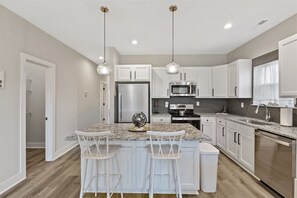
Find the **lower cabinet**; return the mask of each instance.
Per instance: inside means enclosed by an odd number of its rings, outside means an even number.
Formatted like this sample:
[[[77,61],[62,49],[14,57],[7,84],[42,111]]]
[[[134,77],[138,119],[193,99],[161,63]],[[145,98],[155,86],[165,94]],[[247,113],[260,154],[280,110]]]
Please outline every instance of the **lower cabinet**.
[[[230,121],[226,121],[226,126],[225,147],[221,145],[225,143],[223,141],[222,139],[219,144],[219,142],[220,136],[218,139],[218,146],[229,156],[248,170],[253,173],[254,171],[254,139],[255,139],[254,135],[255,129],[251,127],[240,124]],[[217,122],[217,136],[219,136],[220,132],[220,126]]]
[[[223,150],[226,150],[226,130],[225,132],[226,126],[226,121],[223,119],[217,118],[216,125],[216,132],[217,146]]]
[[[167,115],[152,115],[151,118],[151,122],[154,123],[171,123],[171,116],[170,113],[167,117]]]
[[[212,138],[212,141],[208,142],[211,143],[212,145],[216,145],[217,144],[216,137],[216,126],[215,117],[209,117],[201,116],[201,123],[200,130],[208,136]]]

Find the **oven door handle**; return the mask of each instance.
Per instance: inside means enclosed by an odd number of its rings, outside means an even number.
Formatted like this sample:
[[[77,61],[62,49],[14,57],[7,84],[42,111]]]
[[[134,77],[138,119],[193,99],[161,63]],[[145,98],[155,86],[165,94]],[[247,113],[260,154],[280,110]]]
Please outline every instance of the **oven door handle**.
[[[172,120],[176,120],[179,121],[177,120],[186,121],[197,121],[195,120],[199,121],[200,119],[201,118],[196,118],[186,117],[188,118],[182,117],[172,117]]]

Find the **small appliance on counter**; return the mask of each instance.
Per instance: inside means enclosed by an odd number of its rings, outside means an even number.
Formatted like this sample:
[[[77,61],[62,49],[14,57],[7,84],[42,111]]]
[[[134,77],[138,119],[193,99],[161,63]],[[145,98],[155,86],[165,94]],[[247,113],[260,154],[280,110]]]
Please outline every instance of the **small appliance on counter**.
[[[130,128],[129,131],[132,132],[146,132],[148,128],[144,127],[147,121],[147,119],[146,115],[142,112],[139,113],[135,113],[132,117],[132,122],[134,125],[134,127]]]
[[[200,115],[195,114],[194,111],[194,105],[192,104],[170,104],[169,107],[169,112],[171,115],[171,122],[174,123],[189,123],[191,124],[198,129],[200,129]]]
[[[280,125],[285,126],[293,126],[293,109],[291,108],[281,108],[280,115]]]

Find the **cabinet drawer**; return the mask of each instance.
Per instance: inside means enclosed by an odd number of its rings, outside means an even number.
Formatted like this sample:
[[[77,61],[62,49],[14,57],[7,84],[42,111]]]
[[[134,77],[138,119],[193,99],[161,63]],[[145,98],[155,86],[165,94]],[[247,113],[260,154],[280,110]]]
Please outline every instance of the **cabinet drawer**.
[[[171,117],[151,117],[152,123],[171,123]]]
[[[225,126],[226,124],[226,120],[219,118],[217,118],[217,124],[220,125]]]
[[[201,122],[206,123],[210,123],[215,121],[215,118],[213,117],[201,117]]]
[[[238,128],[238,124],[234,122],[230,121],[227,121],[227,127],[232,129],[237,130]]]

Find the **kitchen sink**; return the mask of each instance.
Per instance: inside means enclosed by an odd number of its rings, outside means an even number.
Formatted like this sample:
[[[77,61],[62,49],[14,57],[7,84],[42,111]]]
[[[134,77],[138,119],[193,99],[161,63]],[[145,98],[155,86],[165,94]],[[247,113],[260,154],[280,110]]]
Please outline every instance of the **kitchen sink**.
[[[264,122],[255,120],[247,119],[239,119],[240,121],[252,124],[259,125],[273,125],[270,123]]]

